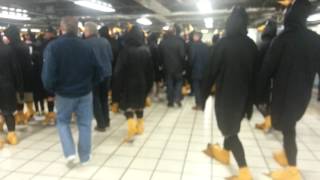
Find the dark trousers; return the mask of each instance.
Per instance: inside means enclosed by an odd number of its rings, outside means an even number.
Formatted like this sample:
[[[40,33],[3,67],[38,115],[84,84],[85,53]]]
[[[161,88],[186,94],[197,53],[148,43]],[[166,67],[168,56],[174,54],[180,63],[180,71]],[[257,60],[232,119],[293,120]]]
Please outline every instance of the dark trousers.
[[[181,92],[183,83],[183,78],[181,77],[177,77],[170,75],[168,75],[166,79],[167,83],[167,96],[168,102],[169,104],[173,104],[174,102],[178,103],[182,100],[182,96]]]
[[[192,82],[192,86],[193,92],[195,96],[195,100],[196,106],[200,107],[201,105],[201,81],[203,80],[199,79],[193,79]]]
[[[289,128],[291,127],[287,128],[287,129],[282,131],[283,135],[283,144],[286,156],[287,156],[288,162],[290,166],[296,166],[297,162],[297,150],[298,152],[296,141],[296,132],[295,127]]]
[[[127,119],[135,118],[134,117],[135,114],[137,118],[138,119],[142,119],[144,114],[144,111],[142,110],[126,110],[125,115]]]
[[[2,114],[5,120],[5,122],[7,126],[9,132],[11,132],[15,131],[15,119],[13,115],[13,112],[8,111],[4,110],[3,112],[2,110]]]
[[[97,127],[100,128],[105,128],[110,126],[109,108],[108,95],[109,88],[110,84],[110,80],[111,79],[107,78],[106,79],[95,87],[93,93],[93,97],[94,115],[97,122]]]
[[[224,149],[231,151],[234,156],[239,167],[242,168],[247,166],[247,162],[246,162],[244,149],[242,144],[238,136],[239,135],[232,135],[234,136],[225,137],[224,142]]]

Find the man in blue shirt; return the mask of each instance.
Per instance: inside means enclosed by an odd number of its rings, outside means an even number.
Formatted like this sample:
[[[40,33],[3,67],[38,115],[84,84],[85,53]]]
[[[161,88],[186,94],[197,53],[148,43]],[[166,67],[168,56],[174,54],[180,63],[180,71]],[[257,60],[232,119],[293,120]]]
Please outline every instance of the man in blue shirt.
[[[75,159],[76,150],[70,127],[71,116],[73,112],[76,114],[79,133],[79,137],[78,152],[81,164],[87,163],[90,159],[91,149],[91,122],[93,118],[92,91],[93,87],[105,78],[106,76],[101,66],[98,62],[91,47],[83,40],[77,37],[78,29],[78,20],[74,17],[64,17],[61,21],[60,27],[63,35],[49,44],[44,53],[44,62],[42,76],[44,87],[49,91],[55,93],[56,97],[57,117],[57,126],[64,153],[69,165],[71,165]]]

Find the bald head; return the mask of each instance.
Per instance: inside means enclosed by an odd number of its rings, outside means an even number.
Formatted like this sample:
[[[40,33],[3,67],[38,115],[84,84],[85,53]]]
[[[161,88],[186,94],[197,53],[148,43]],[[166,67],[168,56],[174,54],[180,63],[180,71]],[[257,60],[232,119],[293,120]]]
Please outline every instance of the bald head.
[[[91,36],[97,36],[98,34],[98,25],[96,23],[92,22],[86,22],[85,25],[85,29],[84,33],[86,38],[90,37]]]
[[[63,17],[60,24],[60,27],[63,34],[69,33],[73,34],[77,34],[78,32],[78,19],[75,17],[69,16],[65,16],[67,17]]]

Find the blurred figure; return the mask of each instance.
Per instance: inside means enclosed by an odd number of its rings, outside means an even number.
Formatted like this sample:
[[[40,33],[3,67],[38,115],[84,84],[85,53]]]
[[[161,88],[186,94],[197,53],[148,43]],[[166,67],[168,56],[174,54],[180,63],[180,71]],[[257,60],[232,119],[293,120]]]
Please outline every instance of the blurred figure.
[[[65,156],[70,166],[74,164],[76,154],[76,150],[70,126],[72,113],[76,114],[79,133],[78,154],[82,165],[86,164],[90,159],[92,142],[91,144],[92,133],[91,129],[93,116],[92,91],[93,87],[102,81],[106,76],[105,72],[97,60],[91,47],[83,40],[77,37],[78,29],[78,20],[74,17],[64,17],[61,21],[60,27],[63,35],[48,45],[45,51],[42,78],[44,86],[47,90],[56,94],[57,118],[57,127]]]
[[[180,108],[182,104],[181,105],[182,96],[181,91],[183,83],[183,75],[185,60],[185,45],[183,40],[178,36],[175,27],[174,29],[169,30],[162,41],[159,46],[160,58],[164,65],[165,77],[167,85],[167,91],[168,107],[173,107],[175,102]]]
[[[32,62],[28,47],[26,44],[21,41],[20,36],[20,30],[15,26],[11,26],[4,31],[5,36],[8,38],[8,42],[12,52],[14,53],[14,59],[18,64],[22,72],[23,82],[21,80],[24,93],[24,95],[18,94],[17,96],[18,104],[16,108],[17,112],[15,116],[16,123],[21,123],[28,124],[28,118],[26,118],[23,112],[25,102],[27,105],[27,112],[26,116],[30,118],[33,114],[33,87]],[[10,144],[17,144],[17,139],[16,134],[12,132],[13,133],[9,133]]]
[[[93,49],[95,55],[98,61],[104,70],[106,75],[105,79],[96,86],[93,91],[93,95],[94,115],[97,122],[97,126],[95,128],[96,131],[105,132],[107,127],[111,126],[110,125],[109,109],[108,94],[112,72],[112,62],[113,58],[111,45],[107,39],[102,38],[98,37],[98,31],[97,27],[98,25],[92,22],[85,23],[85,28],[84,35],[87,40],[86,41]]]
[[[10,144],[17,144],[17,139],[15,133],[15,124],[14,113],[16,110],[17,104],[17,100],[16,91],[22,100],[24,99],[23,84],[23,78],[21,70],[20,62],[15,57],[15,48],[0,43],[0,128],[2,132],[3,130],[4,121],[6,123],[8,131],[7,142]],[[0,139],[0,148],[3,147],[4,142]]]
[[[276,37],[277,33],[277,23],[271,20],[268,20],[265,25],[261,38],[261,42],[258,44],[259,54],[259,64],[257,65],[258,71],[259,72],[263,63],[263,61],[268,50],[271,44],[272,40]],[[264,122],[260,124],[256,124],[256,128],[259,129],[264,130],[262,131],[267,132],[270,130],[271,126],[270,106],[270,102],[271,96],[270,98],[271,85],[271,81],[268,83],[270,84],[269,89],[264,89],[266,90],[264,99],[266,100],[262,101],[267,103],[268,104],[260,105],[258,108],[264,117]]]
[[[216,144],[217,145],[208,144],[207,148],[204,152],[209,156],[226,165],[230,165],[230,151],[234,156],[239,168],[239,174],[231,179],[248,180],[253,179],[248,168],[243,147],[238,135],[240,131],[241,122],[244,117],[251,118],[253,105],[252,97],[254,93],[254,83],[255,65],[257,58],[258,51],[254,42],[247,36],[248,16],[244,8],[240,7],[235,7],[228,19],[226,25],[226,36],[221,39],[216,45],[208,66],[204,79],[202,92],[203,98],[201,98],[203,108],[213,85],[216,84],[216,88],[215,109],[218,126],[224,137],[224,144],[223,148]]]
[[[271,103],[271,108],[272,126],[276,129],[281,131],[283,135],[283,145],[284,151],[276,152],[273,156],[277,163],[286,168],[285,169],[272,172],[271,175],[272,179],[283,180],[298,180],[302,179],[301,175],[297,167],[297,155],[298,151],[296,141],[296,124],[303,116],[309,103],[314,83],[315,75],[319,70],[320,66],[319,62],[320,56],[320,37],[314,32],[308,29],[306,25],[306,21],[312,10],[312,4],[307,0],[297,0],[287,11],[284,22],[285,29],[279,36],[275,38],[267,53],[261,69],[258,81],[258,95],[260,104],[265,104],[264,93],[265,89],[269,89],[271,78],[273,81],[273,86],[271,92],[272,96]]]
[[[209,56],[209,47],[205,44],[202,41],[202,33],[198,32],[194,32],[192,38],[193,40],[190,46],[190,55],[189,59],[191,67],[191,73],[192,85],[193,91],[195,95],[195,106],[192,108],[195,110],[202,110],[201,103],[201,92],[200,87],[203,80],[203,73],[206,67],[207,67]]]
[[[56,119],[56,113],[54,112],[55,102],[54,104],[55,97],[54,99],[55,95],[54,93],[47,90],[45,90],[44,93],[45,97],[47,101],[48,112],[45,117],[45,119],[43,122],[44,125],[50,124],[48,123],[54,124]],[[40,54],[41,58],[38,60],[40,60],[39,65],[44,63],[43,62],[44,57],[44,52],[49,43],[56,39],[57,32],[56,31],[53,27],[49,26],[45,31],[44,37],[44,40],[40,48]],[[41,89],[43,86],[42,81],[37,85],[39,85],[38,90],[41,91]],[[42,70],[41,68],[41,72],[42,74]]]
[[[119,96],[121,96],[116,99],[120,99],[120,107],[125,110],[125,115],[128,121],[128,134],[126,138],[125,137],[125,142],[131,142],[136,134],[142,134],[144,131],[144,115],[145,100],[152,87],[153,81],[153,67],[150,50],[144,43],[144,35],[142,31],[138,26],[134,26],[128,33],[126,36],[124,49],[120,53],[119,58],[116,67],[114,76],[116,77],[114,82],[116,87],[119,91]]]

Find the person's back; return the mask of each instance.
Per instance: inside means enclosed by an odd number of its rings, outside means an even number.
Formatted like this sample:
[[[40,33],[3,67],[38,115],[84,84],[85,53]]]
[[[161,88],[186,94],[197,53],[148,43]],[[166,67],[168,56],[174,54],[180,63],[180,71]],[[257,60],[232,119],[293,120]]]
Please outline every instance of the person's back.
[[[45,66],[43,74],[44,86],[49,90],[59,95],[66,97],[79,97],[87,94],[91,91],[93,86],[95,82],[98,82],[97,75],[98,70],[97,63],[96,59],[91,49],[85,42],[85,41],[75,36],[76,35],[66,34],[49,44],[45,52],[45,57],[44,62],[49,61],[50,66]],[[55,71],[55,76],[47,77],[46,74],[51,71]]]
[[[209,47],[205,44],[202,42],[191,43],[191,55],[190,59],[192,68],[192,78],[195,79],[202,79],[203,73],[204,70],[208,62],[209,56]]]

